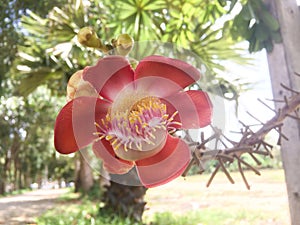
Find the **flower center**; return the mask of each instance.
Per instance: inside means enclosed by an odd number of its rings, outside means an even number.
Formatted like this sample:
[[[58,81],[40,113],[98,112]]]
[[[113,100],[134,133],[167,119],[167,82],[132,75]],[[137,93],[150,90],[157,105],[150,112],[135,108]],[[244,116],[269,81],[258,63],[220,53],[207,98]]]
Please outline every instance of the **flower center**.
[[[157,153],[161,150],[165,143],[170,123],[171,124],[178,123],[173,121],[176,112],[171,117],[167,114],[166,105],[161,102],[157,97],[148,96],[138,100],[133,104],[131,99],[128,109],[123,104],[119,111],[113,106],[108,112],[104,120],[103,118],[100,124],[95,123],[98,128],[98,132],[94,133],[99,137],[95,141],[105,139],[110,142],[116,154],[122,159],[134,161],[143,158],[149,157]]]

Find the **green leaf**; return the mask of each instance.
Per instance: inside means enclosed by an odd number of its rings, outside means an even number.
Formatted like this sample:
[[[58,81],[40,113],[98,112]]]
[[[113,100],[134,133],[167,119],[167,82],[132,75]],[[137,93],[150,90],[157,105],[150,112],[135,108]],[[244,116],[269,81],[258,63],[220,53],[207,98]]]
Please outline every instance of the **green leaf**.
[[[149,1],[148,4],[147,4],[144,6],[144,10],[156,11],[159,10],[166,8],[166,2],[162,0],[157,0],[155,1]]]
[[[253,27],[256,39],[258,40],[256,41],[260,41],[262,42],[268,39],[269,37],[268,29],[264,24],[260,23],[259,24],[255,24]]]
[[[218,3],[223,7],[225,7],[227,5],[227,1],[225,0],[218,0]]]
[[[262,20],[270,30],[274,31],[278,31],[280,27],[278,21],[273,17],[271,13],[266,10],[261,14],[261,18]]]
[[[15,90],[18,94],[23,96],[27,96],[31,93],[39,86],[43,84],[45,84],[46,81],[54,75],[56,75],[56,73],[51,72],[51,69],[47,67],[41,67],[32,72],[26,77],[22,79],[21,78],[20,85],[18,85]]]
[[[264,44],[264,46],[266,50],[268,53],[273,51],[274,46],[272,42],[273,41],[265,41]]]

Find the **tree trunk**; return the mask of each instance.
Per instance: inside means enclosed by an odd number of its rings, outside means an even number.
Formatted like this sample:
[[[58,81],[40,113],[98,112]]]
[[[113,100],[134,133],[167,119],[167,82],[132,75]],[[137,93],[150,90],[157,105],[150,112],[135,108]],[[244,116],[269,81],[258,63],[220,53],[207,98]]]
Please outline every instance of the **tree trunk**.
[[[5,191],[5,184],[4,179],[0,178],[0,195],[3,195]]]
[[[7,162],[7,158],[6,157],[5,162],[3,166],[3,171],[1,171],[0,176],[0,195],[6,194],[5,193],[6,181],[7,177],[6,179],[7,172],[6,169],[7,165],[6,167]]]
[[[113,216],[117,216],[132,219],[130,220],[141,222],[145,207],[146,203],[144,200],[145,193],[146,195],[147,188],[141,185],[135,169],[132,169],[128,174],[124,175],[110,175],[112,179],[121,183],[119,183],[112,181],[109,182],[110,184],[104,186],[105,189],[102,200],[104,203],[104,207],[100,209],[100,214],[109,214]],[[135,181],[135,186],[131,186],[132,181]],[[130,183],[127,186],[126,183]]]
[[[5,194],[6,190],[7,180],[7,176],[9,168],[10,161],[10,157],[6,154],[4,163],[3,170],[0,175],[1,175],[0,180],[0,194]]]
[[[300,16],[298,7],[295,0],[275,0],[277,1],[267,0],[272,12],[278,19],[280,24],[283,41],[281,44],[276,44],[272,53],[268,54],[268,59],[273,91],[274,99],[283,99],[290,96],[292,92],[283,89],[279,84],[283,84],[295,90],[300,91],[300,77],[295,76],[300,74],[300,46],[299,42],[300,38]],[[281,151],[288,194],[291,219],[291,225],[300,225],[300,153],[300,123],[288,117],[285,121],[283,128],[283,133],[290,139],[287,141],[283,139],[281,145]],[[280,108],[280,103],[276,103],[276,108]]]
[[[82,193],[86,193],[90,190],[94,183],[93,177],[93,173],[91,168],[88,162],[83,156],[80,152],[79,155],[79,170],[77,171],[75,185],[75,192],[80,191],[84,192]],[[87,155],[84,156],[87,157]]]
[[[31,171],[30,166],[28,166],[29,165],[31,164],[27,163],[27,168],[26,169],[24,175],[24,180],[26,189],[27,188],[29,188],[31,183],[32,183]]]

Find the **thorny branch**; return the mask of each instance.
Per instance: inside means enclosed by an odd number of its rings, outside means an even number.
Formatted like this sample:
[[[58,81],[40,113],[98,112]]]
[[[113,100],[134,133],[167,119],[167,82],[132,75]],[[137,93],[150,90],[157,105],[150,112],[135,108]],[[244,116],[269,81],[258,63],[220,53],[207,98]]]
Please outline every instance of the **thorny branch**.
[[[192,153],[192,159],[182,176],[186,176],[191,167],[196,164],[200,168],[200,173],[204,172],[203,162],[210,160],[216,160],[217,164],[208,181],[207,186],[210,185],[218,171],[222,170],[230,182],[235,183],[227,168],[230,164],[236,161],[238,166],[238,169],[247,188],[250,189],[250,186],[244,174],[244,169],[246,168],[252,170],[258,175],[261,173],[254,167],[241,158],[245,154],[249,154],[258,166],[261,164],[255,155],[260,155],[272,157],[271,151],[273,146],[264,140],[265,136],[272,130],[277,131],[279,135],[277,144],[280,145],[282,137],[287,140],[289,139],[282,132],[283,120],[288,117],[292,118],[300,122],[300,115],[297,113],[300,106],[300,92],[293,90],[282,84],[281,86],[286,90],[291,93],[291,97],[287,98],[286,95],[282,101],[283,105],[278,111],[276,111],[260,100],[259,101],[275,113],[275,117],[264,123],[250,113],[247,113],[259,123],[260,127],[256,132],[251,129],[254,125],[247,125],[240,121],[242,128],[238,133],[242,136],[239,141],[234,141],[225,136],[221,130],[212,126],[213,134],[205,140],[203,132],[201,135],[200,142],[194,142],[187,131],[185,139],[189,142],[191,147],[195,147]],[[215,141],[215,149],[209,149],[205,146],[211,141]],[[217,146],[222,146],[221,148]]]

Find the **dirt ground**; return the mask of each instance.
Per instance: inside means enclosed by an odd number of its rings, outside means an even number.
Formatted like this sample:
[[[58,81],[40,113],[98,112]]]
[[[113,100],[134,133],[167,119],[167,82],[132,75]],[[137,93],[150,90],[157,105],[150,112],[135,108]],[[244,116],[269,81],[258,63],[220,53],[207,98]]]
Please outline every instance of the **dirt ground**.
[[[0,224],[10,225],[14,225],[35,224],[35,218],[40,215],[44,212],[51,208],[55,207],[56,201],[55,201],[58,197],[67,192],[67,189],[46,189],[44,190],[38,190],[25,193],[24,194],[0,198]]]
[[[225,214],[224,221],[231,219],[232,213],[247,214],[253,214],[254,219],[261,218],[261,221],[255,223],[255,225],[290,225],[288,201],[286,186],[284,182],[284,177],[283,170],[269,170],[265,171],[261,171],[262,175],[257,177],[252,171],[245,172],[251,186],[250,191],[246,188],[238,173],[231,173],[236,183],[232,184],[228,181],[225,175],[221,173],[217,174],[216,178],[208,189],[206,185],[210,175],[193,176],[185,178],[181,178],[177,179],[165,185],[155,188],[147,190],[146,198],[148,210],[143,214],[150,217],[152,213],[168,211],[177,214],[181,214],[192,211],[201,213],[204,209],[207,212],[219,212]],[[233,224],[225,222],[222,224]],[[250,224],[245,222],[240,224]]]

